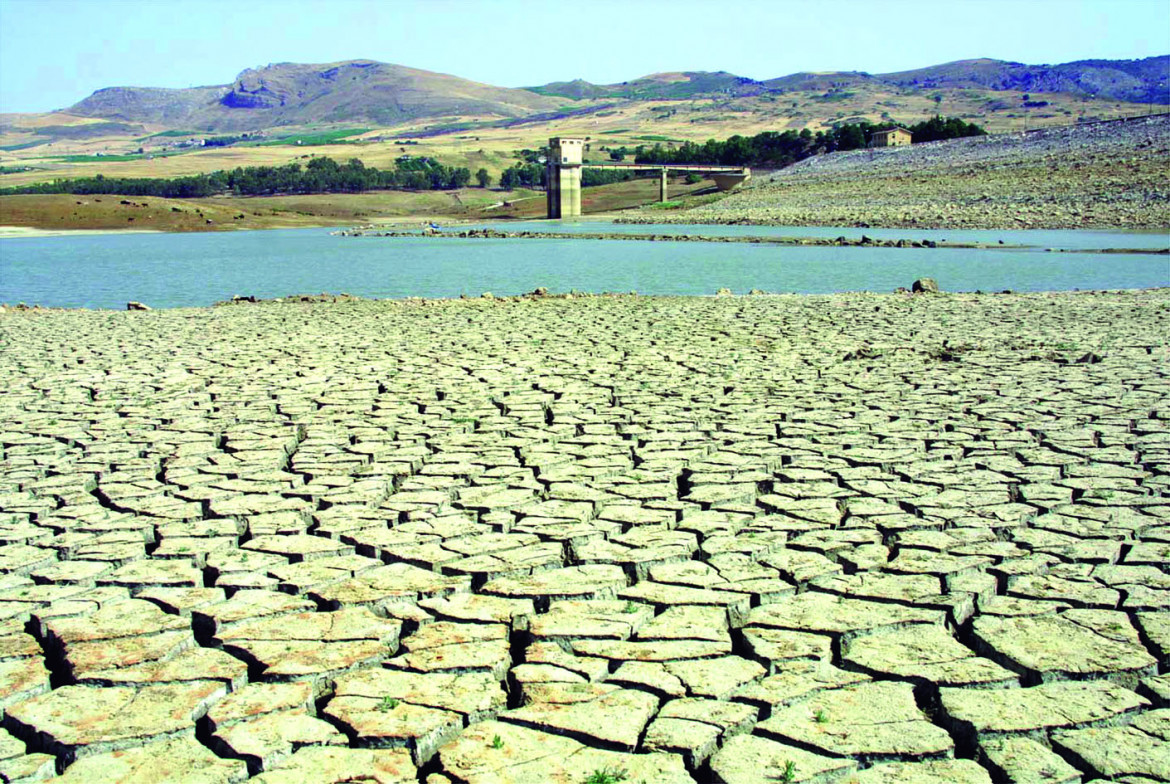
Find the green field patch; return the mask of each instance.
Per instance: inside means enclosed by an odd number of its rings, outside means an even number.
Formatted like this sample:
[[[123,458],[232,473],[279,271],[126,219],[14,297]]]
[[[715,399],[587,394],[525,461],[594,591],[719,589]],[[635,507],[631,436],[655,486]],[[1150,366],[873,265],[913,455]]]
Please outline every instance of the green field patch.
[[[121,162],[143,160],[150,158],[171,157],[189,152],[192,150],[176,150],[172,151],[145,153],[140,154],[136,153],[117,155],[75,155],[53,156],[46,159],[68,163],[88,163]]]
[[[63,162],[70,163],[113,162],[120,162],[140,160],[146,158],[145,154],[127,154],[125,155],[76,155],[54,156],[48,159]]]
[[[40,145],[45,144],[45,141],[33,141],[14,145],[0,146],[0,151],[11,152],[26,149]]]
[[[190,130],[166,130],[138,138],[136,141],[144,141],[153,138],[176,138],[192,136],[197,136],[202,132]]]
[[[369,132],[371,128],[358,128],[301,134],[295,134],[273,139],[243,142],[237,146],[315,146],[337,144],[355,144],[360,142],[356,140],[345,141],[349,137],[360,135]]]

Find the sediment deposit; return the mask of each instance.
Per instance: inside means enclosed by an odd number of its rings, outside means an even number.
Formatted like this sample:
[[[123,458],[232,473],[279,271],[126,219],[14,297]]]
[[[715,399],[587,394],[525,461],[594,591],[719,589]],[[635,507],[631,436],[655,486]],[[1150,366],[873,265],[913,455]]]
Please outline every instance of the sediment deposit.
[[[0,693],[4,779],[76,782],[562,782],[1058,782],[1170,780],[1170,291],[1058,294],[521,298],[438,302],[244,302],[197,310],[0,312]]]
[[[1170,229],[1170,114],[1147,118],[970,138],[902,147],[842,152],[810,158],[768,176],[754,178],[742,190],[716,202],[685,211],[653,210],[621,222],[728,223],[925,228],[1041,228]]]

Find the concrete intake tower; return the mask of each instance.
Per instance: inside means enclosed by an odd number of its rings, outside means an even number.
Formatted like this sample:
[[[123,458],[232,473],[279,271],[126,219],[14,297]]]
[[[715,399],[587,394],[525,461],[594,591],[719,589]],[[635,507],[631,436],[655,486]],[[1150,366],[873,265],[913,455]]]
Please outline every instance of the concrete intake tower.
[[[547,216],[552,219],[566,218],[581,215],[581,191],[584,144],[583,139],[574,139],[555,137],[549,139],[549,156],[547,164]]]

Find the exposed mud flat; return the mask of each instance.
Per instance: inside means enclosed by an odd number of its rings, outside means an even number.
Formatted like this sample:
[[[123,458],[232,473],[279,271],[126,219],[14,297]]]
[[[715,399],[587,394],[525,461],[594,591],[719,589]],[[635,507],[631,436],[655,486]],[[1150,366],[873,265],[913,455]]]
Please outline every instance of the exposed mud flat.
[[[140,312],[17,310],[0,311],[0,699],[5,777],[16,782],[55,775],[68,782],[180,781],[583,782],[596,774],[659,782],[1166,780],[1170,747],[1170,290],[1018,295],[875,295],[652,298],[634,296],[382,301],[313,297]]]

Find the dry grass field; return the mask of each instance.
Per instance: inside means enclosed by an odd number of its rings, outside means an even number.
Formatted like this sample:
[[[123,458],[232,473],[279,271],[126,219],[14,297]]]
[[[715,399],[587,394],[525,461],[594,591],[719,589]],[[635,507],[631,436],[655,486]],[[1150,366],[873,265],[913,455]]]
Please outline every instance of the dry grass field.
[[[104,129],[103,121],[61,114],[0,116],[0,189],[59,179],[97,176],[169,178],[248,166],[281,166],[325,156],[341,161],[357,158],[370,167],[391,168],[402,155],[434,157],[446,165],[488,170],[494,178],[517,161],[519,150],[540,148],[552,135],[586,138],[586,160],[606,161],[612,148],[675,143],[791,129],[819,130],[841,122],[894,120],[909,124],[938,113],[977,122],[993,133],[1164,111],[1164,107],[1058,94],[1046,95],[972,89],[923,91],[845,85],[820,92],[807,90],[757,96],[644,101],[563,101],[566,108],[595,107],[595,112],[505,126],[498,118],[474,116],[424,120],[385,128],[352,128],[353,136],[344,137],[345,126],[320,125],[270,129],[262,143],[208,148],[176,146],[188,138],[161,127],[148,127],[139,135],[86,136]],[[82,229],[143,228],[171,231],[347,224],[407,218],[440,217],[446,219],[543,218],[544,194],[533,192],[504,193],[473,188],[454,192],[335,194],[244,199],[222,198],[173,203],[163,199],[133,199],[159,207],[128,207],[117,197],[0,197],[0,225]],[[583,206],[586,213],[608,213],[658,201],[656,181],[637,181],[586,190]],[[680,180],[672,183],[671,196],[688,206],[702,201],[709,182],[683,188]],[[27,146],[52,128],[71,130],[70,137]],[[295,144],[291,133],[314,139],[338,138],[337,144]],[[289,144],[271,143],[287,136]]]
[[[485,168],[495,176],[514,162],[516,150],[537,148],[556,135],[587,137],[593,158],[606,159],[605,148],[749,135],[768,130],[819,130],[840,122],[893,120],[910,124],[940,113],[979,123],[992,133],[1074,123],[1083,120],[1166,111],[1166,107],[1056,94],[1030,94],[1029,101],[1047,106],[1024,107],[1024,94],[985,90],[895,91],[849,88],[824,92],[796,91],[780,95],[614,103],[613,107],[588,114],[502,127],[485,127],[496,118],[474,116],[420,121],[386,128],[358,129],[350,143],[306,146],[288,145],[222,147],[177,151],[175,136],[115,136],[61,140],[22,149],[8,149],[31,139],[29,132],[47,124],[61,126],[94,124],[94,119],[62,115],[5,115],[6,132],[0,133],[0,166],[32,169],[0,174],[0,188],[99,174],[115,177],[172,177],[246,166],[279,166],[319,154],[342,160],[358,157],[368,166],[391,167],[396,158],[405,154],[435,157],[447,165]],[[270,137],[283,136],[297,130],[321,134],[338,128],[324,125],[305,129],[283,128],[271,130]],[[565,100],[566,107],[583,108],[607,102]],[[130,161],[123,158],[141,148],[145,154]],[[444,128],[467,125],[466,129],[442,134]],[[165,130],[148,127],[149,134]]]
[[[0,196],[0,225],[53,230],[147,230],[177,232],[268,228],[287,228],[345,222],[324,217],[299,214],[295,211],[274,209],[267,205],[212,203],[207,200],[186,200],[149,197],[123,197],[115,195],[85,196],[64,194],[38,195]]]
[[[356,194],[315,194],[261,197],[186,199],[56,194],[0,196],[0,225],[48,230],[147,230],[175,232],[308,227],[393,222],[408,220],[480,221],[491,219],[532,219],[545,217],[545,193],[526,189],[508,191],[467,188],[451,191],[384,191]],[[632,209],[658,200],[658,182],[656,177],[584,189],[583,208],[587,214],[608,213]],[[668,207],[698,204],[711,198],[713,183],[706,180],[688,186],[681,177],[671,179]]]

